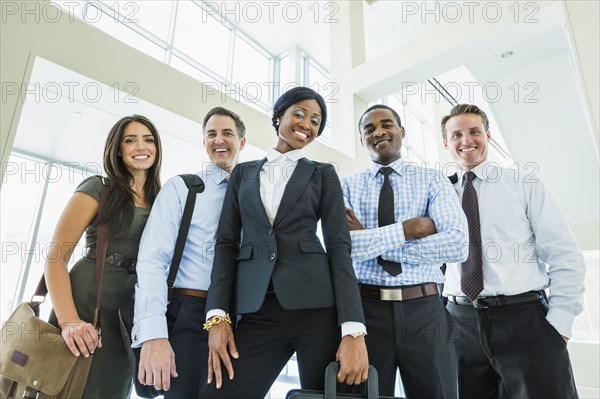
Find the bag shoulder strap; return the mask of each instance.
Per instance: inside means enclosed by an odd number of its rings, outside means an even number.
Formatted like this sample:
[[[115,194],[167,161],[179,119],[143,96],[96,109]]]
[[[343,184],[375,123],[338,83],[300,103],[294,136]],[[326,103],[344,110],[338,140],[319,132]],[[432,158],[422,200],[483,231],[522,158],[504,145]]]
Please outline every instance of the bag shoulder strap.
[[[171,296],[177,274],[182,257],[183,252],[187,238],[196,201],[196,195],[203,192],[205,188],[204,182],[198,175],[192,174],[183,174],[178,176],[182,178],[188,189],[188,193],[176,242],[174,253],[167,281],[168,291],[168,296],[167,301],[170,301]]]
[[[100,334],[101,329],[100,312],[101,292],[104,266],[108,242],[108,226],[106,223],[98,224],[97,231],[96,260],[96,300],[93,324]],[[106,211],[106,205],[110,192],[110,187],[107,179],[102,178],[102,189],[100,197],[99,213],[98,218],[99,222],[102,219]]]

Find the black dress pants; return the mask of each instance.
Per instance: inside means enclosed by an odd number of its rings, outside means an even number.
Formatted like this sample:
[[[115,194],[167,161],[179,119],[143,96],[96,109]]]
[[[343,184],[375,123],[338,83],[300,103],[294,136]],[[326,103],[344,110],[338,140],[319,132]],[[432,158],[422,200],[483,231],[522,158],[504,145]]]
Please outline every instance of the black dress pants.
[[[366,341],[370,362],[378,371],[380,396],[394,396],[397,368],[399,370],[407,399],[421,398],[425,399],[457,398],[457,383],[456,362],[454,342],[455,332],[452,319],[438,295],[404,301],[383,301],[371,298],[361,298],[366,319],[367,332]],[[361,392],[360,386],[353,391]]]
[[[167,319],[169,334],[169,341],[175,354],[175,360],[178,377],[171,379],[171,388],[164,394],[165,399],[180,399],[202,398],[206,386],[208,365],[208,334],[203,328],[205,312],[206,299],[192,296],[173,294],[167,309]]]
[[[459,373],[459,393],[461,399],[511,398],[516,399],[538,398],[543,399],[565,399],[578,398],[566,344],[561,336],[546,319],[547,309],[547,302],[543,299],[536,302],[495,308],[477,309],[471,306],[459,305],[450,302],[447,307],[457,323],[458,335],[456,343]]]
[[[233,380],[229,380],[225,370],[222,387],[217,390],[214,382],[208,386],[205,392],[205,398],[264,398],[273,383],[292,355],[296,351],[301,388],[323,390],[325,367],[334,360],[341,338],[335,308],[288,310],[281,307],[274,293],[268,293],[262,306],[256,313],[243,315],[234,332],[240,359],[232,359],[235,376]]]

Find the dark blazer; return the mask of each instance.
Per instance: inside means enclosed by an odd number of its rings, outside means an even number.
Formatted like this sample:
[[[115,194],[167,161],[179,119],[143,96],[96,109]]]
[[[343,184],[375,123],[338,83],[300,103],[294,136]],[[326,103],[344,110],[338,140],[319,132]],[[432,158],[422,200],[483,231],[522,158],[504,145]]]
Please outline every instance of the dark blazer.
[[[269,222],[260,195],[260,171],[267,158],[259,160],[239,164],[232,172],[224,201],[218,229],[214,261],[206,309],[222,309],[228,311],[233,303],[238,314],[254,313],[259,310],[264,300],[271,277],[279,303],[286,309],[306,309],[336,306],[339,323],[350,321],[365,322],[360,297],[351,259],[351,242],[339,179],[332,165],[301,158],[286,186],[273,226]],[[321,220],[326,252],[316,234],[317,224]]]

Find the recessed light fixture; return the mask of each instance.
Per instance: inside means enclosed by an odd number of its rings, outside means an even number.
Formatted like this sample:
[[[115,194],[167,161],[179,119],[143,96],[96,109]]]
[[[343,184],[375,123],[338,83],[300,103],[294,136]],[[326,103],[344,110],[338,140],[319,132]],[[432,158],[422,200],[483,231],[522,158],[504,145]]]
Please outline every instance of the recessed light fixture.
[[[508,58],[514,54],[512,51],[507,51],[501,54],[501,58]]]

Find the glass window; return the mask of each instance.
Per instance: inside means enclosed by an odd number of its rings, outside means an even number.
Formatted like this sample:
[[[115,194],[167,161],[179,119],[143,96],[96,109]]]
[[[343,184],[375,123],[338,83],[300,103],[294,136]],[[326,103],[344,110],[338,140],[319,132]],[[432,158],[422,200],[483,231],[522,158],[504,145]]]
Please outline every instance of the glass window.
[[[435,120],[433,112],[432,98],[435,97],[429,92],[424,92],[425,88],[432,92],[433,88],[426,82],[423,82],[418,85],[419,90],[418,94],[412,95],[407,95],[407,102],[410,107],[412,107],[415,113],[418,114],[420,120],[424,121],[426,123],[430,123]]]
[[[39,163],[19,156],[11,155],[7,164],[3,165],[5,172],[0,198],[2,206],[0,208],[0,234],[2,259],[0,273],[2,288],[0,292],[0,300],[2,305],[0,309],[0,321],[4,321],[9,316],[13,306],[18,299],[17,291],[23,270],[27,260],[26,256],[29,245],[29,240],[37,213],[37,204],[45,183],[41,177],[42,171]]]
[[[423,127],[421,122],[415,114],[410,111],[406,111],[406,128],[405,126],[407,146],[408,144],[411,148],[411,150],[417,153],[420,157],[424,157],[425,153],[424,145],[423,140]]]
[[[331,125],[329,122],[327,122],[325,127],[323,131],[319,137],[319,141],[320,140],[325,143],[331,145],[333,140],[333,135]],[[328,113],[328,121],[329,121],[330,120],[330,116]]]
[[[32,295],[43,272],[44,264],[48,255],[55,226],[65,206],[77,185],[85,178],[81,171],[62,167],[58,164],[32,160],[13,154],[10,158],[1,194],[2,208],[1,213],[2,251],[3,255],[1,272],[2,284],[0,317],[3,321],[10,313],[11,309],[18,300],[21,289],[20,281],[24,281],[23,300],[28,300]],[[81,242],[75,247],[69,266],[82,256],[83,246]],[[43,306],[41,317],[48,318],[50,306]],[[48,187],[44,203],[39,205],[46,183]],[[33,229],[39,215],[40,219],[38,230]],[[27,264],[31,265],[27,271]]]
[[[230,30],[211,16],[206,13],[197,5],[189,1],[178,2],[178,11],[173,46],[187,54],[195,60],[223,77],[227,77],[227,67],[228,63]]]
[[[393,95],[392,95],[388,97],[387,101],[387,105],[396,111],[400,117],[402,125],[403,126],[405,125],[404,110],[404,104],[399,100],[397,96]]]
[[[217,85],[213,87],[220,87],[220,83],[216,82],[214,78],[198,69],[177,56],[171,56],[170,66],[192,77],[201,82]]]
[[[171,16],[171,10],[175,2],[164,0],[142,1],[126,1],[104,0],[102,2],[111,8],[113,12],[113,18],[119,15],[127,20],[125,24],[132,23],[142,27],[149,32],[155,35],[162,40],[167,41]]]
[[[330,144],[333,138],[332,135],[331,121],[333,120],[333,109],[331,106],[332,102],[335,98],[334,94],[338,92],[335,86],[335,82],[331,82],[329,78],[322,69],[309,58],[303,58],[303,61],[307,63],[307,78],[308,80],[306,84],[321,95],[325,101],[327,108],[327,120],[325,129],[319,139],[325,143]]]
[[[403,145],[401,149],[401,156],[405,161],[409,161],[410,160],[410,156],[409,152],[410,152],[407,146]]]
[[[301,56],[300,57],[300,68],[299,66],[300,72],[300,82],[304,82],[302,84],[306,86],[308,84],[306,75],[307,73],[306,68],[307,70],[307,58],[303,55]]]
[[[80,19],[83,19],[82,14],[84,7],[84,0],[52,0],[51,2],[58,6],[70,14]],[[53,16],[49,17],[53,19]]]
[[[117,22],[110,16],[104,13],[96,7],[94,3],[89,3],[85,9],[87,13],[88,17],[84,16],[91,25],[107,33],[137,50],[142,52],[164,63],[165,49],[157,45],[125,25]]]
[[[283,92],[285,87],[292,87],[298,84],[295,80],[294,68],[292,64],[291,57],[285,54],[280,60],[280,78],[279,80],[280,88],[279,92]]]
[[[36,237],[34,237],[34,248],[29,271],[26,282],[24,294],[24,299],[28,299],[34,292],[38,282],[43,273],[45,263],[47,259],[52,245],[52,237],[59,218],[69,199],[72,195],[75,189],[87,176],[80,171],[75,171],[72,169],[63,168],[58,164],[51,164],[53,168],[51,174],[46,178],[48,181],[48,190],[45,200],[40,209],[41,215],[39,229]],[[68,265],[69,268],[84,255],[84,245],[85,235],[83,234],[79,243],[73,243],[74,249]],[[50,307],[45,307],[44,310],[49,315]],[[42,163],[40,164],[44,167],[50,164]]]
[[[309,59],[308,68],[308,86],[314,90],[318,92],[325,97],[325,92],[330,89],[332,83],[326,75],[315,65],[313,61]]]
[[[423,134],[425,150],[425,154],[428,165],[434,165],[439,162],[439,155],[438,140],[434,134],[434,132],[427,127],[426,127]]]
[[[266,56],[237,34],[235,44],[233,62],[233,68],[232,83],[240,88],[242,94],[248,101],[253,102],[260,101],[265,104],[271,104],[273,97],[273,80],[270,73],[270,58]]]

